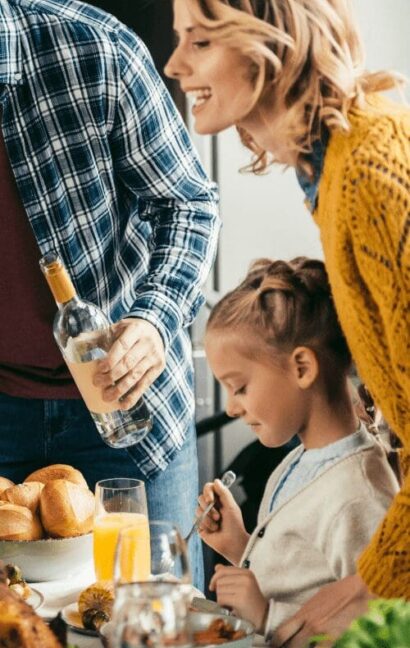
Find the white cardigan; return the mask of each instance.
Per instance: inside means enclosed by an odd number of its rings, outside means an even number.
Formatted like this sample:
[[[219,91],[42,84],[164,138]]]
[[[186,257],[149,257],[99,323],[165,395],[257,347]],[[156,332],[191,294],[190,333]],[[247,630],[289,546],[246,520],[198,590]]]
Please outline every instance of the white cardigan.
[[[330,466],[292,497],[269,514],[269,507],[272,494],[279,480],[296,453],[300,452],[299,447],[291,452],[269,478],[258,514],[258,523],[248,542],[240,563],[241,567],[249,567],[254,573],[264,596],[270,600],[269,609],[265,630],[266,641],[277,626],[289,617],[323,585],[355,573],[355,562],[361,552],[369,541],[399,488],[396,478],[388,463],[384,448],[367,432],[362,445]]]

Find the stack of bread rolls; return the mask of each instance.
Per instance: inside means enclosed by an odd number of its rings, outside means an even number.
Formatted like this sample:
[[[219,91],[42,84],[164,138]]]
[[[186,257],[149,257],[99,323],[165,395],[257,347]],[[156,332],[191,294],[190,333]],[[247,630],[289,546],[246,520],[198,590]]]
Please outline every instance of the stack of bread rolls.
[[[81,472],[71,466],[62,464],[55,464],[38,470],[30,474],[23,483],[16,485],[5,477],[0,477],[0,540],[37,540],[45,537],[58,538],[73,537],[91,532],[94,508],[94,497],[87,484]]]

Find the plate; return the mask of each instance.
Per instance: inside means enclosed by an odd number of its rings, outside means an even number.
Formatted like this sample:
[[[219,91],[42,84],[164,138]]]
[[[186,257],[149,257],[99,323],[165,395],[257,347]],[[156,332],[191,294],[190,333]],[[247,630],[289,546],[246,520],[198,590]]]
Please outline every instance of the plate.
[[[99,635],[96,631],[88,629],[83,626],[80,614],[78,608],[77,601],[62,608],[61,613],[63,619],[70,629],[76,632],[87,635],[96,637]]]
[[[34,609],[32,610],[37,610],[43,605],[44,601],[44,597],[42,593],[35,589],[30,586],[30,590],[31,590],[30,594],[25,601],[27,603]]]

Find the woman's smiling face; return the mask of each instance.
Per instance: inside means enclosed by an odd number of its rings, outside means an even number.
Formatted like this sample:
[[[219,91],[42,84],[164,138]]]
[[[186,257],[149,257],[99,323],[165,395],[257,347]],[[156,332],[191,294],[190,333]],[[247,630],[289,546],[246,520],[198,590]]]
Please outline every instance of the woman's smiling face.
[[[192,108],[196,131],[201,134],[216,134],[231,126],[244,124],[252,109],[254,90],[251,78],[251,64],[249,59],[235,50],[213,40],[211,34],[196,21],[190,7],[190,0],[174,0],[174,28],[179,40],[177,47],[165,67],[166,75],[179,81],[182,91],[190,97],[193,103]]]

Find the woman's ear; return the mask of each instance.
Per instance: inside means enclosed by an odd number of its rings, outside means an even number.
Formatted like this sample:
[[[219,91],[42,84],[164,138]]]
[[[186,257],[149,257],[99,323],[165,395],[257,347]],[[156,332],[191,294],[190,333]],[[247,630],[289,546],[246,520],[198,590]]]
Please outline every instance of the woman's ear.
[[[301,389],[306,389],[312,386],[319,374],[319,363],[315,352],[311,348],[301,346],[295,348],[291,355],[290,359],[293,371],[298,384]]]

